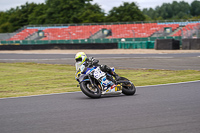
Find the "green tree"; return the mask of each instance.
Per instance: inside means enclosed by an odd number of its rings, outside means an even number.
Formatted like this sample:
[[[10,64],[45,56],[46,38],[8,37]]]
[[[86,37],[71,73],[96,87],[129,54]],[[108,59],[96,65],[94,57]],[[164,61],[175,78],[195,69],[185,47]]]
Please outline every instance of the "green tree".
[[[194,0],[191,4],[191,9],[190,12],[191,10],[191,15],[194,16],[199,16],[200,14],[200,1],[195,0],[195,2]]]
[[[175,1],[171,2],[173,3],[164,3],[160,6],[158,6],[154,9],[150,8],[151,9],[144,9],[143,12],[144,14],[149,16],[150,17],[152,18],[150,19],[156,20],[165,19],[163,20],[170,19],[187,19],[191,17],[190,10],[191,9],[190,5],[186,2],[182,1],[179,2]]]
[[[37,6],[29,16],[28,19],[29,24],[34,24],[32,25],[37,24],[45,24],[46,18],[46,12],[47,8],[46,4],[42,3],[43,4],[38,4]]]
[[[7,22],[0,25],[0,33],[6,33],[14,31],[13,30],[13,25],[11,23]]]
[[[24,5],[20,5],[22,6],[15,8],[17,9],[12,9],[9,11],[8,12],[9,16],[8,21],[10,23],[12,23],[13,27],[13,31],[14,31],[20,28],[21,27],[22,27],[29,24],[29,19],[28,19],[30,14],[32,14],[32,13],[35,9],[37,6],[37,4],[33,3],[28,3],[28,2]]]
[[[67,23],[81,23],[81,20],[79,14],[85,8],[86,4],[87,3],[91,3],[89,2],[93,0],[46,0],[46,5],[47,3],[48,8],[46,12],[46,23],[56,24]]]
[[[8,13],[2,12],[0,12],[0,25],[6,22],[7,22],[8,17]]]
[[[159,16],[163,18],[164,19],[168,19],[172,17],[173,15],[173,10],[171,4],[167,3],[165,3],[159,8],[158,9],[156,12],[161,14]]]
[[[98,4],[96,4],[92,5],[91,3],[87,3],[84,8],[83,8],[81,12],[79,12],[78,17],[79,15],[79,20],[83,23],[92,23],[90,22],[95,23],[104,22],[105,18],[105,14],[103,10],[102,10]]]
[[[106,16],[106,21],[113,22],[120,22],[135,21],[144,21],[145,19],[145,17],[138,7],[134,2],[130,3],[126,2],[123,2],[123,5],[118,6],[120,7],[115,7],[110,10],[107,17]]]

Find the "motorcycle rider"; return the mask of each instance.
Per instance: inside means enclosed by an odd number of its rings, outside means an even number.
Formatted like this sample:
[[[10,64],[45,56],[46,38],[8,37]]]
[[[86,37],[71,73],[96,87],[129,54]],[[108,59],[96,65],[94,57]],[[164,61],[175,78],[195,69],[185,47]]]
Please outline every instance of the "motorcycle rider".
[[[96,58],[91,57],[87,58],[87,55],[83,52],[78,52],[75,56],[75,60],[76,62],[75,67],[76,65],[76,70],[78,70],[83,65],[86,67],[96,66],[100,66],[101,71],[105,72],[113,76],[114,76],[116,81],[119,80],[120,77],[114,72],[113,72],[111,68],[106,65],[100,65],[98,64],[99,60],[94,59]]]

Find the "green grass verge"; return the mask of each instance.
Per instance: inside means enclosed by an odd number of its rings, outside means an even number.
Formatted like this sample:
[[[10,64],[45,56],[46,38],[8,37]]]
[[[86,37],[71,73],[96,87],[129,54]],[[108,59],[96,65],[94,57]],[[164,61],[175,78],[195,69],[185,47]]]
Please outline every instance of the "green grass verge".
[[[11,97],[25,96],[34,95],[45,94],[58,93],[67,92],[80,91],[80,88],[76,87],[78,83],[75,79],[75,66],[65,65],[42,64],[32,63],[0,63],[0,98]],[[137,86],[153,85],[160,84],[172,83],[189,81],[200,80],[200,71],[194,70],[180,70],[176,71],[168,70],[163,70],[145,69],[147,70],[139,69],[129,69],[131,70],[116,69],[116,73],[129,79]]]

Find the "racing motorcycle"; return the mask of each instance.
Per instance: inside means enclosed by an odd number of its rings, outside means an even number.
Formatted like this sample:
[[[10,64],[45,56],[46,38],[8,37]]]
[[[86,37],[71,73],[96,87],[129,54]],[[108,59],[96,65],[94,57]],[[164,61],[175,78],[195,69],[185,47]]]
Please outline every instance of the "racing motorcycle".
[[[118,95],[124,93],[122,94],[129,95],[134,95],[136,91],[136,89],[133,83],[126,78],[122,77],[121,77],[116,81],[113,76],[108,74],[108,73],[101,71],[100,66],[93,66],[92,64],[87,67],[83,65],[77,70],[75,78],[79,83],[80,88],[83,93],[87,96],[91,98],[100,98],[102,94],[103,95],[113,95],[117,94]],[[115,72],[115,68],[112,68],[112,71]],[[99,62],[95,62],[96,65]]]

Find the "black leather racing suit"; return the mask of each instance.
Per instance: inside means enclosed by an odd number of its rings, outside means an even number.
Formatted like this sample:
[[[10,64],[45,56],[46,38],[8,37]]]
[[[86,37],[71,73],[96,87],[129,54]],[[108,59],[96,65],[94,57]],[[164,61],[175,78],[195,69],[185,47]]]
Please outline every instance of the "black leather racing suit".
[[[107,73],[115,77],[115,80],[118,80],[120,77],[114,72],[113,72],[111,68],[106,65],[102,65],[98,64],[99,62],[99,60],[94,59],[96,58],[90,57],[88,58],[87,58],[85,62],[85,66],[89,67],[92,66],[100,66],[100,68],[102,71]]]

